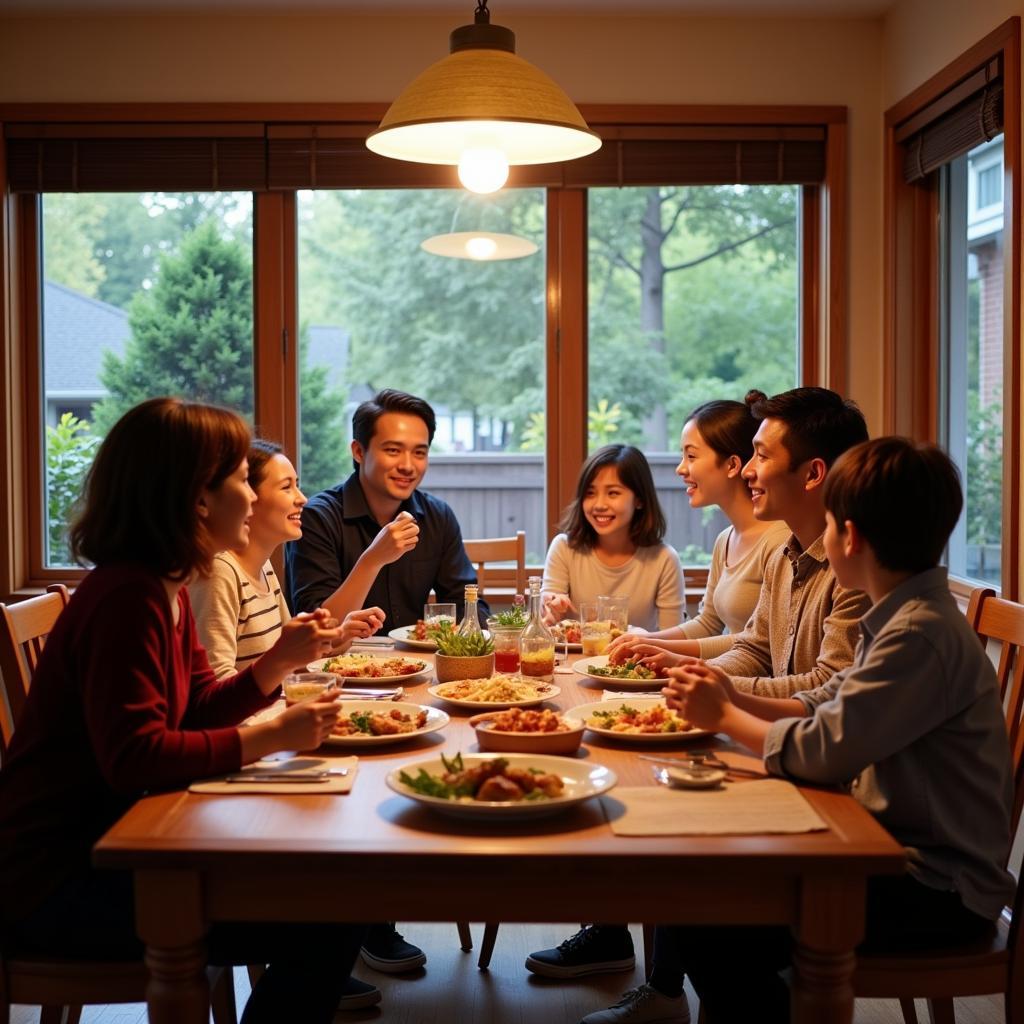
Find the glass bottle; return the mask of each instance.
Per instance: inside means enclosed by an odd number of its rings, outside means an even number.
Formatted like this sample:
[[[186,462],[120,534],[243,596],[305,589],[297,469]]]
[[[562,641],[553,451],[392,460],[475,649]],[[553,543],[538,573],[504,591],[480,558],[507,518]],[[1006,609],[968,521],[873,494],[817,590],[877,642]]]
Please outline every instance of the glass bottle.
[[[520,640],[520,671],[522,676],[540,682],[553,683],[555,656],[555,642],[554,638],[542,621],[541,577],[530,577],[528,581],[530,597],[529,608],[529,620]]]
[[[465,587],[465,609],[463,618],[457,630],[457,634],[461,636],[469,636],[483,634],[479,623],[478,606],[478,585],[472,584]]]

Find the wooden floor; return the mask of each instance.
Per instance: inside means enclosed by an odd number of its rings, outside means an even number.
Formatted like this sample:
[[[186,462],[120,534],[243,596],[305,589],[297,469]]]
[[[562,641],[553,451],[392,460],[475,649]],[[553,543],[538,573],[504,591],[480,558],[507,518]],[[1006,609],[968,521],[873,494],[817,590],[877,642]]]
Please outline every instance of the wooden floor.
[[[467,954],[460,951],[455,924],[399,925],[406,938],[421,946],[429,956],[426,969],[414,976],[385,976],[358,964],[356,975],[381,987],[385,999],[376,1009],[338,1014],[336,1024],[378,1021],[390,1024],[575,1024],[585,1014],[613,1003],[621,992],[642,982],[642,963],[634,973],[587,978],[574,982],[553,982],[531,976],[524,968],[525,955],[536,949],[554,945],[573,931],[575,926],[539,925],[507,925],[501,927],[490,970],[483,973],[476,968],[476,951]],[[956,1001],[957,1024],[1005,1024],[1001,998],[994,996]],[[82,1014],[82,1024],[145,1024],[145,1005],[88,1006]],[[896,1002],[864,1000],[857,1002],[855,1024],[898,1024],[902,1019]],[[36,1024],[39,1014],[36,1008],[14,1007],[12,1024]],[[240,1011],[250,990],[245,969],[235,969],[236,989]],[[636,950],[643,949],[638,926],[632,929]],[[688,989],[693,1021],[697,1021],[696,998]],[[473,925],[474,943],[481,941],[482,926]],[[918,1003],[919,1020],[928,1021],[924,1003]]]

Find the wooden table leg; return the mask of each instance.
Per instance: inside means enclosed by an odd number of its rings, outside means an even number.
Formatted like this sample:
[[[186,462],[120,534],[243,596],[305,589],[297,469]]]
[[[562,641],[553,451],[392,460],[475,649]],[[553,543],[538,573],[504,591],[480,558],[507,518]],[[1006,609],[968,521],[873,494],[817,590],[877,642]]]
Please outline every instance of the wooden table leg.
[[[197,873],[166,871],[138,871],[135,878],[136,918],[139,935],[146,945],[146,963],[150,973],[147,989],[148,1018],[151,1024],[208,1024],[210,1009],[210,994],[206,971],[206,924],[202,910],[200,877]]]
[[[808,877],[801,884],[799,920],[794,928],[793,982],[791,992],[791,1020],[796,1024],[852,1024],[854,1009],[852,978],[855,965],[854,949],[864,935],[864,878],[847,880]]]

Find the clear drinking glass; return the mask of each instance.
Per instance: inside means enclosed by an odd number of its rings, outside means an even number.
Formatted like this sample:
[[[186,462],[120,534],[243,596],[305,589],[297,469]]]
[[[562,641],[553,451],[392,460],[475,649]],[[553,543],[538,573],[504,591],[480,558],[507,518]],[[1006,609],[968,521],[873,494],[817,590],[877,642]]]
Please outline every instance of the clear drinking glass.
[[[596,602],[580,603],[579,610],[581,626],[581,642],[583,655],[592,657],[604,653],[611,641],[611,625],[609,620],[601,617],[599,607]]]
[[[628,625],[629,595],[606,595],[598,597],[598,619],[608,621],[612,637],[619,635],[627,630]]]
[[[456,603],[429,603],[424,606],[423,620],[428,628],[439,625],[441,621],[447,620],[454,629],[457,622],[456,617]]]

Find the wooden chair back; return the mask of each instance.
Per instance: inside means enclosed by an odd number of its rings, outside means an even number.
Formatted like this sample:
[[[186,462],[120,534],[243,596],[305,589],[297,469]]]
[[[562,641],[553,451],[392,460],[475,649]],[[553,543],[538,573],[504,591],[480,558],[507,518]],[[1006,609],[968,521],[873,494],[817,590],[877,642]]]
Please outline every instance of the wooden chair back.
[[[56,584],[47,588],[47,593],[12,605],[0,604],[0,703],[0,759],[5,756],[14,729],[21,715],[32,679],[47,637],[70,598],[65,585]]]
[[[1024,913],[1024,884],[1017,885],[1012,904],[1010,923],[1001,918],[992,943],[935,952],[861,956],[853,983],[858,997],[899,998],[906,1024],[917,1021],[914,998],[926,998],[933,1022],[955,1022],[953,998],[1004,992],[1006,1022],[1024,1023],[1024,944],[1020,936],[1021,917]],[[1011,749],[1014,777],[1014,799],[1010,833],[1016,835],[1024,802],[1024,731],[1020,728],[1024,707],[1024,606],[998,597],[991,588],[978,588],[971,593],[966,616],[984,646],[999,645],[997,672]]]
[[[485,598],[488,587],[493,590],[499,587],[511,594],[523,593],[527,582],[525,561],[526,547],[524,531],[519,531],[512,537],[464,540],[464,545],[467,555],[476,568],[480,596]],[[494,567],[487,569],[487,563],[513,562],[514,566],[510,568]]]

